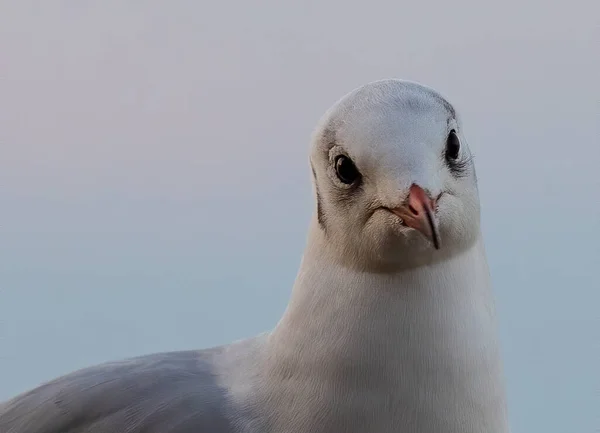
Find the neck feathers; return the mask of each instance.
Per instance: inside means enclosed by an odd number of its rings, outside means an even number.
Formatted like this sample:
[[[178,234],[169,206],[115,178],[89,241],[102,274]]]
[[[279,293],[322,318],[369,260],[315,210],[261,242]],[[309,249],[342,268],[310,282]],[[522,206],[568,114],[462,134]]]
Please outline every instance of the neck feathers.
[[[271,392],[282,399],[281,409],[284,413],[286,396],[293,395],[316,406],[307,409],[307,423],[311,412],[318,411],[331,420],[338,418],[336,422],[349,422],[359,416],[358,425],[373,416],[372,422],[388,420],[391,429],[411,420],[415,432],[428,431],[495,432],[507,432],[501,362],[498,351],[493,301],[483,245],[480,237],[469,249],[445,260],[392,274],[377,274],[352,270],[333,263],[326,250],[310,242],[295,284],[288,308],[267,342],[267,367]],[[289,415],[281,415],[283,421],[299,409],[290,400]],[[355,431],[352,424],[345,429],[335,431]],[[374,431],[368,424],[365,431]]]

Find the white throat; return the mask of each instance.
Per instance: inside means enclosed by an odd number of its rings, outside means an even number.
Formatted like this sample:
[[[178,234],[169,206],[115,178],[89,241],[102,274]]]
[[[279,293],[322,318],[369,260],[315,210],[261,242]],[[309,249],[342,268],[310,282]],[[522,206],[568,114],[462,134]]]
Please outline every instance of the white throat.
[[[336,264],[324,246],[325,236],[314,222],[309,237],[309,241],[287,310],[266,343],[265,375],[267,398],[278,400],[278,412],[270,422],[276,431],[298,431],[287,427],[303,425],[311,432],[410,432],[508,433],[502,369],[498,348],[493,300],[485,254],[481,237],[467,250],[447,260],[394,274],[377,274],[351,270]]]

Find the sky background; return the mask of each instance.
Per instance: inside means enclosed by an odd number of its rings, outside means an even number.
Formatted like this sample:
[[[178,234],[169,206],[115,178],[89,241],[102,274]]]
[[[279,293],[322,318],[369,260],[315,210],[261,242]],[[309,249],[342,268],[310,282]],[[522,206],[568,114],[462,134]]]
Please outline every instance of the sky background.
[[[264,1],[56,1],[0,0],[0,401],[63,373],[96,363],[145,353],[212,346],[272,329],[285,307],[301,256],[313,206],[307,157],[310,134],[321,114],[342,95],[365,82],[388,77],[408,78],[437,88],[458,107],[478,167],[485,239],[497,298],[513,433],[593,433],[600,425],[600,274],[600,170],[600,48],[599,3],[594,0],[561,2],[511,0],[485,4],[471,0],[421,2],[324,0],[296,2]]]

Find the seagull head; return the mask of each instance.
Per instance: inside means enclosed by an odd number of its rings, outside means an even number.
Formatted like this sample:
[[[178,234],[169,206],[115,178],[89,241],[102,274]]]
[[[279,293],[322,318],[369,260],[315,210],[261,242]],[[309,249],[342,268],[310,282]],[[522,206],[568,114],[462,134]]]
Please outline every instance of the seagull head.
[[[457,253],[471,245],[479,234],[479,203],[475,171],[470,150],[467,145],[456,110],[445,98],[431,88],[409,81],[390,79],[370,83],[347,94],[325,113],[314,133],[310,158],[317,201],[316,220],[328,246],[348,263],[386,271],[422,264]]]

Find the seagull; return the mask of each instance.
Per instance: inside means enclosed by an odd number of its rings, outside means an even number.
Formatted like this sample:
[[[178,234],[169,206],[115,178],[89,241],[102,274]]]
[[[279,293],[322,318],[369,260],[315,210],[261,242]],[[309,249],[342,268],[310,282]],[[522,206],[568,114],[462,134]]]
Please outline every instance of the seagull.
[[[394,78],[367,83],[344,96],[324,114],[312,135],[310,157],[315,205],[305,249],[287,308],[272,331],[227,345],[201,350],[152,354],[86,368],[45,383],[0,405],[0,433],[449,433],[508,433],[509,429],[503,371],[491,283],[480,225],[480,203],[474,164],[457,111],[439,92],[419,83]]]

